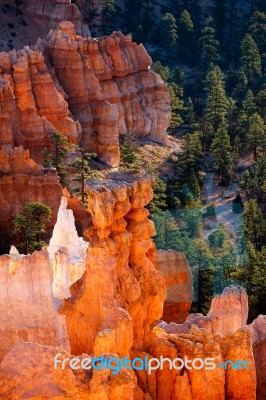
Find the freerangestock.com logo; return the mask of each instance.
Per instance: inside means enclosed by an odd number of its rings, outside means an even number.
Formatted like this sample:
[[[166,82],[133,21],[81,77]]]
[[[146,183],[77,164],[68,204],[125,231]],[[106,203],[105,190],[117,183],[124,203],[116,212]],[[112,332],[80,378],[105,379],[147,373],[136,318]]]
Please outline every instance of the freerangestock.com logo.
[[[73,370],[77,370],[81,369],[85,370],[96,369],[94,370],[109,369],[114,376],[122,370],[133,370],[146,371],[149,375],[155,370],[167,368],[170,370],[181,370],[185,368],[188,370],[196,369],[194,370],[213,370],[217,368],[237,370],[249,370],[248,365],[250,363],[245,360],[225,360],[227,361],[217,363],[216,358],[195,358],[191,361],[186,355],[183,360],[182,358],[169,359],[162,356],[159,358],[150,358],[146,355],[143,359],[137,357],[131,360],[126,355],[122,358],[110,357],[103,356],[94,358],[92,357],[82,358],[76,357],[70,358],[66,357],[64,358],[62,353],[57,353],[54,358],[54,370],[60,369],[64,370],[68,367]]]

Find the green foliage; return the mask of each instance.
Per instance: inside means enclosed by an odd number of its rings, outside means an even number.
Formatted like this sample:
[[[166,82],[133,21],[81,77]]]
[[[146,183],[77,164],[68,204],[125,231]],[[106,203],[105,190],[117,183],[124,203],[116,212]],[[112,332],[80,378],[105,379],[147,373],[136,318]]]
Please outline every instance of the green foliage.
[[[212,125],[215,131],[223,125],[228,111],[228,99],[227,101],[224,85],[224,76],[219,67],[212,64],[206,76],[204,83],[207,94],[207,104],[205,112],[206,116],[206,120]]]
[[[248,201],[245,207],[244,213],[245,227],[245,232],[248,238],[254,245],[256,249],[260,251],[265,241],[266,228],[266,224],[264,219],[263,214],[256,200],[252,199]]]
[[[193,174],[197,178],[199,178],[200,167],[203,155],[202,145],[201,140],[201,132],[196,132],[192,134],[188,134],[185,138],[184,142],[181,147],[182,153],[178,160],[178,165],[181,167],[183,180],[189,184]]]
[[[65,179],[67,174],[64,163],[66,156],[68,152],[68,142],[66,138],[58,131],[54,130],[49,136],[50,144],[49,148],[45,148],[43,152],[45,158],[44,163],[44,167],[52,167],[56,168],[58,174],[60,179],[61,184],[65,186],[66,184]]]
[[[214,203],[209,204],[206,208],[206,212],[204,216],[207,217],[211,217],[209,218],[216,217],[216,208]]]
[[[169,60],[170,52],[172,52],[172,57],[176,46],[178,36],[177,33],[177,27],[175,18],[172,13],[167,13],[162,17],[161,22],[161,36],[162,44],[166,51],[167,60]]]
[[[152,66],[153,71],[159,74],[164,81],[164,82],[168,82],[170,77],[170,71],[168,66],[166,66],[162,65],[160,61],[156,61]]]
[[[266,52],[266,14],[263,12],[256,11],[252,16],[250,21],[249,32],[252,36],[257,45],[260,52],[262,54]]]
[[[81,186],[74,191],[78,194],[81,195],[81,200],[83,204],[86,204],[85,181],[90,178],[93,177],[93,178],[97,178],[98,176],[97,172],[91,168],[91,159],[97,156],[93,153],[89,153],[83,148],[79,148],[80,156],[75,158],[74,163],[73,161],[72,166],[76,171],[75,176],[74,174],[73,180],[79,183],[80,185]]]
[[[195,47],[194,25],[190,14],[187,10],[184,10],[181,14],[178,23],[178,29],[179,43],[181,46],[181,50],[180,54],[182,58],[185,62],[192,63],[195,61],[195,53],[194,55],[191,51],[192,46],[194,49]]]
[[[206,20],[206,24],[204,29],[202,30],[200,40],[202,55],[203,64],[206,70],[210,65],[210,64],[220,59],[220,56],[218,50],[219,42],[216,40],[215,35],[215,31],[213,27],[213,20],[211,16],[209,16]]]
[[[170,96],[171,104],[171,122],[170,126],[171,128],[175,128],[179,126],[183,123],[183,120],[181,114],[184,108],[183,99],[182,101],[183,92],[182,88],[174,83],[171,83],[168,87]]]
[[[246,136],[248,148],[252,151],[253,151],[254,158],[256,161],[258,154],[258,152],[265,151],[266,147],[265,127],[263,119],[262,119],[258,113],[254,113],[250,118],[247,134]]]
[[[152,201],[149,203],[148,208],[149,209],[150,213],[154,213],[168,209],[167,208],[167,196],[166,192],[167,190],[167,186],[162,179],[157,176],[155,179],[155,183],[153,187],[153,189],[154,193]]]
[[[121,155],[120,168],[122,171],[129,172],[134,172],[139,171],[139,164],[138,159],[136,154],[137,148],[134,136],[130,133],[128,133],[125,138],[122,144],[120,149]]]
[[[24,207],[23,212],[15,217],[12,223],[12,235],[15,240],[19,249],[25,254],[31,253],[36,250],[40,250],[46,243],[42,239],[45,232],[45,228],[47,224],[51,218],[52,210],[47,206],[41,203],[33,202],[29,203]]]
[[[234,200],[233,199],[232,207],[232,211],[235,213],[242,213],[243,211],[243,207],[244,207],[242,199],[241,194],[237,194]]]
[[[219,128],[215,134],[212,143],[211,147],[211,151],[214,157],[214,163],[218,176],[221,180],[222,184],[226,185],[229,183],[232,166],[231,151],[230,138],[225,128]]]
[[[249,81],[254,81],[254,80],[257,76],[261,74],[262,70],[261,61],[261,57],[257,46],[256,43],[250,34],[246,34],[241,44],[241,60],[242,66],[247,77],[248,77]]]
[[[116,11],[115,0],[103,0],[103,9],[102,13],[103,27],[103,33],[107,35],[111,34],[114,29],[114,22],[116,14]]]

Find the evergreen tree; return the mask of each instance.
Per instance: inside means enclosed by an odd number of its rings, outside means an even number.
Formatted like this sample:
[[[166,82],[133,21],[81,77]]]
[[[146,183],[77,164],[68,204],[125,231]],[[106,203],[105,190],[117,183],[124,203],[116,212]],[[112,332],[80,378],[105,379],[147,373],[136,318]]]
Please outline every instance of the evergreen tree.
[[[166,56],[169,61],[170,51],[173,58],[173,53],[175,49],[177,41],[178,36],[177,33],[177,28],[176,21],[172,13],[167,13],[162,17],[161,22],[161,34],[162,44],[166,51]]]
[[[183,94],[183,92],[182,88],[174,83],[171,83],[168,87],[170,96],[171,104],[171,122],[170,127],[174,129],[175,128],[179,126],[183,123],[183,120],[181,116],[181,112],[183,111],[184,107],[182,98]]]
[[[125,171],[126,172],[134,172],[139,171],[140,166],[139,165],[138,159],[136,154],[137,150],[137,148],[134,136],[132,134],[128,133],[121,146],[121,157],[120,166],[121,170]]]
[[[234,200],[233,199],[232,207],[232,211],[235,213],[242,213],[243,211],[244,206],[243,203],[242,199],[241,194],[238,193]]]
[[[211,147],[211,151],[214,157],[214,162],[217,173],[221,180],[222,184],[228,184],[230,180],[230,176],[232,167],[231,152],[230,138],[225,128],[223,127],[218,129],[214,136]]]
[[[76,171],[76,173],[73,179],[75,181],[79,183],[80,183],[81,187],[76,190],[76,193],[81,194],[81,200],[84,205],[85,203],[85,199],[86,195],[85,190],[85,181],[91,177],[97,177],[97,173],[91,168],[91,159],[97,155],[95,154],[86,152],[84,148],[79,148],[80,153],[80,157],[76,157],[76,158],[72,164],[72,166]]]
[[[220,56],[218,50],[219,42],[216,40],[215,35],[215,31],[213,27],[213,20],[211,16],[209,16],[206,21],[206,23],[205,27],[202,31],[200,39],[202,54],[203,65],[205,69],[208,69],[211,63],[219,60]]]
[[[170,78],[171,82],[176,84],[177,85],[182,87],[184,82],[184,73],[177,65],[172,71],[170,75]]]
[[[197,311],[206,315],[210,307],[211,301],[213,297],[213,289],[214,283],[213,276],[214,274],[213,267],[211,264],[212,259],[212,255],[208,245],[202,237],[194,240],[195,250],[194,256],[198,271],[198,275],[197,279],[198,283],[197,304]]]
[[[181,147],[182,153],[178,161],[178,165],[181,167],[183,179],[184,181],[189,183],[189,181],[193,174],[198,180],[199,176],[200,164],[203,156],[201,140],[199,131],[193,134],[188,134],[185,138],[185,140]]]
[[[257,110],[254,94],[253,94],[252,90],[249,89],[246,94],[246,96],[242,103],[242,105],[240,111],[241,116],[245,119],[249,119]]]
[[[266,225],[263,216],[262,212],[256,200],[252,199],[248,201],[245,207],[244,216],[244,220],[245,232],[248,238],[254,245],[257,250],[261,250],[262,246],[265,242]]]
[[[196,60],[195,59],[195,54],[191,52],[191,48],[195,49],[194,36],[194,27],[193,22],[191,18],[191,16],[187,10],[184,10],[181,14],[178,23],[178,30],[179,42],[181,46],[181,56],[184,60],[186,62],[191,63]]]
[[[255,78],[259,75],[260,75],[262,70],[261,65],[261,57],[257,46],[254,40],[250,34],[246,34],[244,38],[241,43],[241,61],[244,71],[250,82],[254,81]]]
[[[262,54],[266,52],[266,13],[257,11],[252,15],[250,22],[249,31],[257,45],[260,52]]]
[[[187,124],[191,125],[195,123],[195,118],[194,105],[192,101],[191,97],[188,97],[185,104],[185,117],[184,119]]]
[[[224,78],[223,74],[218,66],[211,65],[211,67],[206,77],[205,82],[205,90],[207,93],[207,104],[205,112],[207,122],[209,122],[213,127],[215,131],[224,124],[225,118],[228,111],[228,103],[225,92],[224,83]]]
[[[44,204],[36,202],[31,202],[33,203],[29,203],[24,207],[23,212],[15,217],[12,223],[12,235],[15,240],[15,243],[18,243],[17,247],[25,254],[31,253],[36,250],[42,250],[40,249],[47,244],[42,239],[45,232],[46,225],[50,221],[51,217],[52,211],[49,207]]]
[[[170,77],[170,71],[168,66],[166,66],[162,65],[160,61],[156,61],[152,66],[153,71],[159,74],[164,81],[164,82],[168,82]]]
[[[237,75],[237,82],[235,86],[232,94],[240,100],[242,100],[243,97],[246,92],[246,89],[248,84],[248,80],[243,68],[244,67],[241,67]]]
[[[49,136],[50,142],[50,147],[44,149],[43,153],[45,158],[44,163],[44,167],[52,167],[56,168],[58,175],[59,175],[61,184],[65,186],[66,184],[65,180],[67,173],[65,167],[64,161],[66,156],[68,152],[68,140],[58,131],[54,130]]]
[[[263,118],[266,123],[266,89],[263,90],[260,90],[257,95],[255,100],[257,108],[257,109],[259,113]]]
[[[116,14],[115,0],[103,0],[103,9],[102,13],[103,29],[103,33],[107,35],[111,34],[113,32],[114,28],[114,22]]]
[[[162,211],[167,209],[167,193],[166,195],[167,186],[162,179],[157,176],[155,179],[155,183],[153,189],[154,194],[153,197],[152,201],[149,203],[148,208],[151,214],[152,213]]]
[[[257,112],[250,117],[249,125],[246,138],[247,140],[248,148],[252,151],[253,151],[254,160],[257,160],[258,152],[259,151],[265,151],[266,147],[265,125],[263,120],[259,115]]]

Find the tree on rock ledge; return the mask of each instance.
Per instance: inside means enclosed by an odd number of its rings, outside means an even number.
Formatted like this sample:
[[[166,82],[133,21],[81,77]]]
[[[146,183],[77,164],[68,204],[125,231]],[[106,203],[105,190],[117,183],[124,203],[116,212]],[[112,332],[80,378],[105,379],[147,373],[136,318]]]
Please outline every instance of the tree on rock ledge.
[[[42,250],[40,249],[48,243],[43,241],[43,235],[45,232],[46,224],[50,221],[52,212],[51,208],[44,204],[36,202],[31,202],[33,203],[29,203],[24,207],[23,212],[15,217],[12,224],[12,235],[15,240],[19,249],[25,254],[31,253],[36,250]]]

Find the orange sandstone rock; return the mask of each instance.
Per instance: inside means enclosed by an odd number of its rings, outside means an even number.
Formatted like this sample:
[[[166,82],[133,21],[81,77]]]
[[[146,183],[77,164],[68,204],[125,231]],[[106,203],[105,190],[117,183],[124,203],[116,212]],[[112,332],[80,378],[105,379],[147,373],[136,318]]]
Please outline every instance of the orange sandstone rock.
[[[166,251],[162,250],[158,250],[157,255],[158,267],[160,272],[163,276],[166,287],[166,296],[164,304],[163,316],[163,320],[167,322],[175,322],[180,323],[185,322],[192,302],[193,294],[193,288],[192,273],[184,255],[171,250]]]

